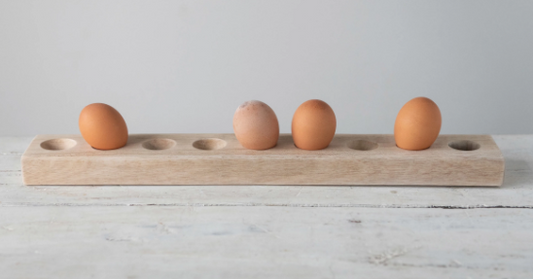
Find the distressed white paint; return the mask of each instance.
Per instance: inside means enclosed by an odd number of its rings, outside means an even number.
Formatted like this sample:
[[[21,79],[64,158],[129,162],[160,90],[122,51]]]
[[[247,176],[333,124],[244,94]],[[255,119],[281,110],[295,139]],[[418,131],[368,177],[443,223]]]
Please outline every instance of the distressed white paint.
[[[506,176],[502,188],[347,187],[253,186],[148,186],[110,187],[22,186],[20,174],[20,156],[32,138],[0,138],[0,271],[0,278],[52,277],[57,278],[134,278],[138,277],[273,278],[354,278],[358,277],[405,278],[531,278],[533,274],[533,173],[533,136],[494,136],[506,160]],[[476,209],[441,209],[434,206]],[[512,208],[486,208],[500,206]]]
[[[429,209],[240,207],[189,207],[183,206],[155,207],[111,207],[99,206],[77,207],[47,206],[43,207],[4,207],[0,209],[0,267],[11,278],[49,276],[55,278],[95,277],[100,278],[155,278],[170,277],[189,278],[194,276],[216,278],[368,278],[372,277],[395,278],[484,278],[497,277],[518,278],[533,273],[530,263],[533,256],[533,211],[522,209],[481,209],[459,210]]]

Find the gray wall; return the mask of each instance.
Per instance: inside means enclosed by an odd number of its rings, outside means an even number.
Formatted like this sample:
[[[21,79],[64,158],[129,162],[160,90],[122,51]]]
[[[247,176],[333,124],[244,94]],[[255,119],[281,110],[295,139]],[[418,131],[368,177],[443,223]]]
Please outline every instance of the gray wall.
[[[2,0],[0,4],[0,135],[32,135],[44,133],[79,133],[77,125],[79,111],[90,102],[105,102],[117,108],[125,118],[131,133],[232,132],[232,116],[238,105],[246,100],[257,99],[268,103],[278,115],[282,132],[289,132],[292,115],[300,103],[312,98],[324,99],[336,111],[339,133],[392,133],[396,113],[406,101],[417,96],[429,96],[440,106],[443,117],[443,133],[471,133],[512,134],[533,133],[533,1],[374,1],[296,1],[292,0],[270,1],[113,1],[103,0],[81,1],[34,1]]]

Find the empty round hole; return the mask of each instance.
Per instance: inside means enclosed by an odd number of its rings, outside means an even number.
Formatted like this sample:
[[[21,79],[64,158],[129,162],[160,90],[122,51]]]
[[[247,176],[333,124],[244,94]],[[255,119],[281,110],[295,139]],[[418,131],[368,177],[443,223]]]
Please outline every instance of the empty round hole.
[[[149,150],[165,150],[174,147],[177,143],[173,140],[160,138],[162,139],[154,139],[148,140],[142,143],[142,147]]]
[[[213,150],[220,149],[226,146],[226,141],[216,138],[210,138],[206,139],[202,139],[198,140],[193,143],[193,147],[194,147],[201,150]]]
[[[350,148],[356,150],[363,151],[367,151],[375,149],[379,146],[378,145],[377,143],[365,140],[357,140],[350,142],[346,145]]]
[[[41,148],[48,150],[58,151],[61,150],[66,150],[71,148],[75,146],[77,143],[75,140],[66,138],[63,138],[59,139],[53,139],[45,141],[40,144]]]
[[[462,151],[471,151],[476,150],[480,148],[480,144],[477,143],[472,141],[466,140],[462,140],[462,141],[449,142],[448,146],[454,149]]]

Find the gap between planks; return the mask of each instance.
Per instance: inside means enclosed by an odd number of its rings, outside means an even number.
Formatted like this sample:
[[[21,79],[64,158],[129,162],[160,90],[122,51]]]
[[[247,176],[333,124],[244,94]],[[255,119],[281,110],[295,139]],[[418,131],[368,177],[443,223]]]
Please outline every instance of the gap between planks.
[[[113,207],[126,206],[124,207],[135,206],[162,207],[247,207],[300,207],[304,208],[308,207],[339,208],[386,208],[409,209],[533,209],[533,205],[515,206],[493,205],[417,205],[385,204],[381,205],[369,204],[300,204],[278,203],[158,203],[112,203],[108,204],[88,203],[0,203],[0,207],[45,207],[49,206],[82,207]]]

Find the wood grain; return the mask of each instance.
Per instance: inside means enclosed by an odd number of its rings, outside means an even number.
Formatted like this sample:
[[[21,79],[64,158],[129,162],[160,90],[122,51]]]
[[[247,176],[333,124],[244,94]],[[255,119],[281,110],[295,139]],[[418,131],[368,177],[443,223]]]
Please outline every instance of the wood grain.
[[[32,142],[22,157],[22,171],[25,185],[408,185],[431,186],[441,185],[450,186],[501,186],[504,175],[504,160],[501,152],[490,135],[441,135],[430,149],[419,151],[408,151],[397,148],[392,135],[336,135],[329,147],[323,150],[309,151],[296,148],[290,135],[281,135],[277,147],[261,151],[243,149],[232,134],[148,134],[144,135],[130,135],[128,143],[124,148],[108,151],[94,150],[78,135],[39,135]],[[477,150],[458,150],[453,148],[473,149]]]
[[[464,187],[370,186],[331,186],[317,187],[281,185],[277,186],[247,185],[247,187],[228,185],[200,186],[184,185],[177,187],[151,185],[145,186],[84,186],[68,187],[53,185],[25,187],[22,181],[21,156],[33,139],[29,137],[10,138],[0,137],[0,205],[9,206],[141,206],[150,205],[173,206],[258,206],[315,207],[358,207],[393,208],[533,208],[533,135],[499,135],[493,136],[504,156],[506,164],[504,183],[501,187]]]

